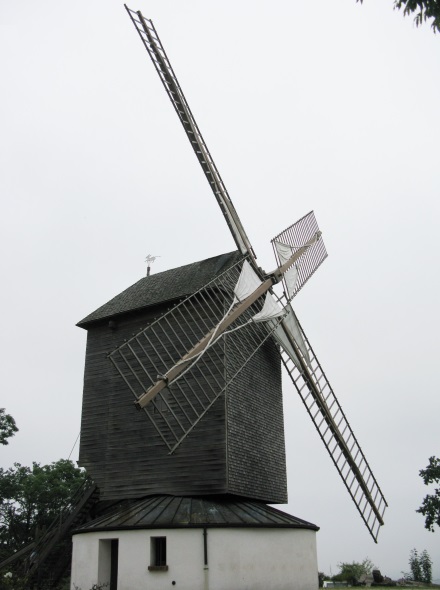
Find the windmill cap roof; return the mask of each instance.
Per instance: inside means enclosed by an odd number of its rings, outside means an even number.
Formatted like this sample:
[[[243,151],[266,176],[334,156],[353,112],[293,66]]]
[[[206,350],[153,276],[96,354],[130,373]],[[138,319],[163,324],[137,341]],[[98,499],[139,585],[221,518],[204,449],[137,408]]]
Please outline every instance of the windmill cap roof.
[[[218,499],[199,497],[186,497],[158,495],[131,502],[89,522],[76,529],[75,533],[92,532],[99,530],[123,530],[150,528],[183,528],[216,527],[295,528],[319,530],[316,525],[288,514],[261,502],[244,499]]]
[[[86,329],[90,323],[180,298],[195,292],[219,274],[240,260],[243,255],[236,251],[217,256],[152,275],[144,277],[115,297],[81,320],[77,325]]]

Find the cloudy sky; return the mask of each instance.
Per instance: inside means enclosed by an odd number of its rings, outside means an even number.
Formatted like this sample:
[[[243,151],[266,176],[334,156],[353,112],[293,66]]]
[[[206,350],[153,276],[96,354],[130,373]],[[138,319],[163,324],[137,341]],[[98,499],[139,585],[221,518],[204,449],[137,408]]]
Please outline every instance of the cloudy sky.
[[[130,7],[153,19],[189,103],[264,269],[274,268],[269,239],[313,208],[330,256],[294,301],[296,310],[390,505],[378,545],[374,545],[290,383],[285,384],[289,495],[288,512],[319,525],[318,554],[320,571],[337,573],[337,562],[370,559],[385,573],[395,578],[407,570],[410,549],[427,549],[434,561],[434,577],[440,580],[440,529],[434,535],[423,528],[423,517],[415,512],[427,490],[418,475],[432,454],[439,456],[438,332],[439,252],[438,236],[440,176],[438,140],[440,136],[440,40],[427,25],[419,29],[392,6],[392,0],[366,0],[362,6],[351,0],[221,0],[141,0]],[[20,431],[1,452],[1,467],[68,458],[79,432],[86,333],[74,323],[146,274],[145,255],[160,255],[152,267],[155,273],[235,249],[234,242],[153,67],[120,1],[4,0],[0,5],[0,173],[1,309],[1,403],[17,420]]]

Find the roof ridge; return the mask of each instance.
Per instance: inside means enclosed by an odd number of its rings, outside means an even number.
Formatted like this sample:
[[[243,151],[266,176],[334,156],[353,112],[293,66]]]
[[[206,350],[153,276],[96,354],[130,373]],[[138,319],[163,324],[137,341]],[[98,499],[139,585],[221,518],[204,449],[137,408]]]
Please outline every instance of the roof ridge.
[[[92,323],[138,310],[185,297],[196,291],[223,271],[237,262],[243,256],[237,251],[219,255],[147,276],[143,277],[81,320],[77,325],[86,329]]]

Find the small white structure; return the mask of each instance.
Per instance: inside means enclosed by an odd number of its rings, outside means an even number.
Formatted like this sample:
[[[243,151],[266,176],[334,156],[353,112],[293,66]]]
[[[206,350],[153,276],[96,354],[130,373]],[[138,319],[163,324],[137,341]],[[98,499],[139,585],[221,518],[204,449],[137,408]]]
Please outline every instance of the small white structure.
[[[89,590],[94,584],[103,585],[109,590],[159,590],[173,588],[183,590],[316,590],[318,583],[316,544],[316,526],[258,502],[214,502],[209,500],[160,496],[143,500],[91,522],[74,534],[71,582],[71,589]]]

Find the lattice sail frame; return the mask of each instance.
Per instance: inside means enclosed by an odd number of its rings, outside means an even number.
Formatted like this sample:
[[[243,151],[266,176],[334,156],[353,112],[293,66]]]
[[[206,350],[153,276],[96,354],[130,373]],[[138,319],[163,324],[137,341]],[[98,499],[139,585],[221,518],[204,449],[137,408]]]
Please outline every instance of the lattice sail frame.
[[[294,314],[304,340],[310,362],[308,363],[297,346],[294,348],[302,366],[298,366],[281,346],[280,352],[283,363],[314,425],[361,516],[371,535],[376,543],[380,527],[384,524],[383,515],[388,505],[359,444],[316,356],[305,333]]]
[[[248,323],[251,317],[261,310],[264,297],[260,297],[253,305],[238,318],[222,336],[203,353],[193,365],[164,389],[143,409],[172,454],[218,399],[269,337],[282,319],[256,324]],[[209,283],[124,343],[108,356],[137,401],[156,381],[159,374],[163,375],[221,321],[234,299],[233,291],[239,277],[243,261],[239,261]],[[235,368],[231,370],[232,365],[226,362],[226,355],[233,355]]]
[[[282,262],[276,248],[276,242],[280,242],[290,247],[293,254],[296,251],[314,235],[320,230],[313,211],[311,211],[272,239],[271,241],[278,266],[281,266]],[[295,265],[298,271],[298,276],[294,291],[288,298],[291,299],[301,290],[304,285],[328,256],[323,239],[319,239],[302,255]],[[287,286],[283,277],[283,284],[286,295],[288,294]]]
[[[199,162],[215,196],[238,248],[243,255],[248,255],[256,268],[255,256],[248,237],[240,220],[223,181],[206,144],[185,97],[152,21],[146,18],[138,11],[134,11],[124,5],[150,57],[184,129]]]

